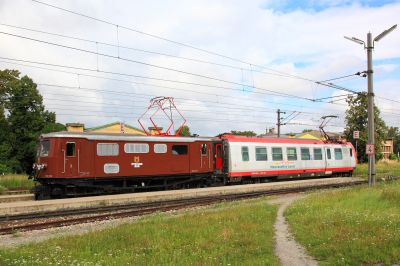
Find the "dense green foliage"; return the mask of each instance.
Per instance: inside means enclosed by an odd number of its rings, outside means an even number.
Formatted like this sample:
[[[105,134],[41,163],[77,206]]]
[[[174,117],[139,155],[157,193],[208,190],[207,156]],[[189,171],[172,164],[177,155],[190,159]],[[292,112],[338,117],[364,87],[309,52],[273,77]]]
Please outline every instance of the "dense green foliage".
[[[257,134],[253,131],[239,131],[233,130],[232,129],[231,134],[235,135],[246,136],[256,136]]]
[[[63,130],[64,126],[55,122],[55,113],[49,112],[45,110],[42,97],[37,90],[37,85],[29,77],[25,76],[20,77],[20,73],[16,70],[5,70],[0,72],[0,169],[3,172],[13,172],[17,173],[30,172],[34,161],[36,151],[37,141],[40,134],[53,131]]]
[[[349,107],[346,112],[346,125],[344,133],[346,139],[352,142],[355,148],[356,140],[353,137],[353,131],[360,131],[360,137],[357,141],[358,142],[357,147],[357,153],[359,162],[366,162],[368,158],[365,152],[366,145],[368,138],[368,129],[367,125],[368,117],[367,108],[368,104],[367,97],[366,93],[361,93],[355,96],[352,95],[347,98],[347,102]],[[382,149],[382,143],[385,137],[387,130],[385,123],[380,116],[380,112],[376,105],[374,109],[375,119],[375,153],[377,159],[381,159],[382,155],[381,151]]]
[[[371,188],[366,186],[328,191],[315,193],[293,204],[285,213],[295,238],[322,264],[331,265],[396,265],[400,260],[400,236],[399,232],[400,224],[400,182],[381,184]]]
[[[140,219],[135,222],[99,232],[94,232],[79,236],[71,236],[54,239],[17,248],[0,250],[0,265],[7,265],[168,265],[278,265],[278,260],[274,254],[274,230],[273,226],[276,216],[277,206],[267,205],[265,198],[247,201],[226,203],[173,215],[164,213],[153,215]]]
[[[182,129],[179,134],[181,136],[190,136],[191,134],[189,126],[185,125],[182,127]]]
[[[400,132],[398,127],[389,127],[387,131],[387,133],[386,138],[391,139],[393,139],[393,153],[397,155],[400,150]]]

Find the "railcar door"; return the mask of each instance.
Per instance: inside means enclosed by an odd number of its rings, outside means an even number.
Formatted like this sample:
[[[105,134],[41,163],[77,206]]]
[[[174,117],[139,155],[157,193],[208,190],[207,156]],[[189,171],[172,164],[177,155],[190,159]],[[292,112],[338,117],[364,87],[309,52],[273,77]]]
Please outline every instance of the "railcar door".
[[[63,157],[61,169],[62,176],[67,177],[77,177],[78,175],[78,156],[77,152],[78,148],[77,146],[78,144],[79,143],[74,140],[66,140],[62,142],[62,148],[61,150]]]
[[[332,155],[333,157],[332,150],[329,148],[331,147],[324,147],[325,153],[325,172],[330,171],[329,168],[332,168],[332,158],[333,160]]]
[[[222,144],[216,144],[215,147],[215,169],[218,171],[222,172],[223,159],[222,154]]]

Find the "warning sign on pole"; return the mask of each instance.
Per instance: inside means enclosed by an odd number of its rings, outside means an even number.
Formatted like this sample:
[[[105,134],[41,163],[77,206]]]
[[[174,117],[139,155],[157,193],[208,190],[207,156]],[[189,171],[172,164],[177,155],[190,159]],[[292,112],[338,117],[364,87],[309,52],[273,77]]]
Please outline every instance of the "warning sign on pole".
[[[353,139],[359,139],[359,133],[361,132],[357,131],[353,131]]]
[[[367,144],[366,147],[366,154],[369,155],[373,155],[375,153],[375,149],[373,144]]]

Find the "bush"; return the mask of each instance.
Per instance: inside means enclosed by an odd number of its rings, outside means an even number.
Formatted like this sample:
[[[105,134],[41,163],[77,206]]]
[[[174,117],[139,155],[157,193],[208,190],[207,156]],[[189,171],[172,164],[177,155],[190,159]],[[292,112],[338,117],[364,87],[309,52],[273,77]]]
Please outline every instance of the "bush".
[[[6,165],[4,164],[0,164],[0,175],[3,174],[11,173],[11,169]]]
[[[389,160],[398,160],[398,156],[396,154],[392,153],[389,155]]]

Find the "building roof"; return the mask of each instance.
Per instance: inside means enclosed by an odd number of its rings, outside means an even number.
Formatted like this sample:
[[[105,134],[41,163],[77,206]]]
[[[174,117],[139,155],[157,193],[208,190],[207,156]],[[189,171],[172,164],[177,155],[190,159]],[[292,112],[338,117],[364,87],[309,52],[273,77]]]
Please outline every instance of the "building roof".
[[[122,122],[117,121],[115,122],[114,122],[107,124],[95,127],[85,129],[87,130],[85,131],[93,131],[102,129],[112,126],[120,124]],[[145,133],[142,129],[139,129],[128,124],[124,123],[124,127],[127,128],[128,128],[139,131]]]

